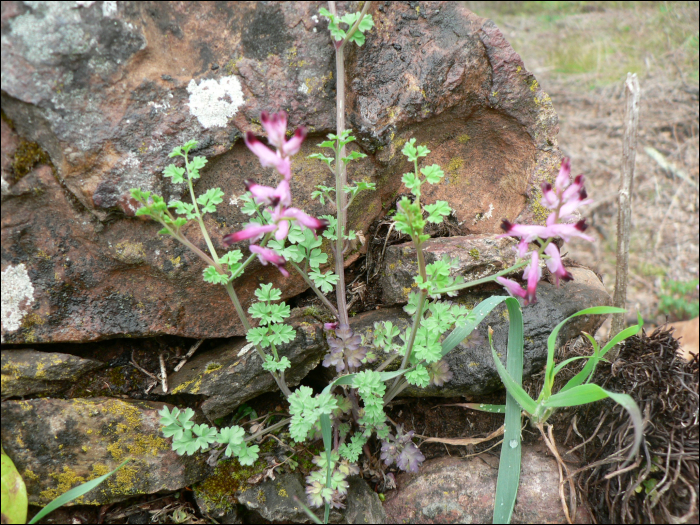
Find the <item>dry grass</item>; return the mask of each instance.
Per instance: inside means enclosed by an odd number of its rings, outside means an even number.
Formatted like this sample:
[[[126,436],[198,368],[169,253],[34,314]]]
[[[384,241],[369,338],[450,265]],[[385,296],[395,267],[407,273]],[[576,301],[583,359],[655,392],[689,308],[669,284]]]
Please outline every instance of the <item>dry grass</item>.
[[[596,203],[585,211],[597,240],[595,244],[575,242],[568,245],[570,257],[600,272],[609,293],[613,293],[616,243],[616,194],[619,184],[622,149],[624,102],[623,82],[629,70],[638,74],[642,91],[639,138],[633,194],[634,207],[627,306],[640,311],[647,322],[659,324],[665,320],[656,310],[663,280],[689,281],[698,277],[699,262],[698,217],[698,8],[695,2],[466,2],[467,6],[481,16],[492,18],[551,97],[560,119],[559,145],[564,155],[571,157],[574,174],[583,173],[587,176],[587,190]],[[676,170],[664,169],[644,151],[649,147],[656,149]]]

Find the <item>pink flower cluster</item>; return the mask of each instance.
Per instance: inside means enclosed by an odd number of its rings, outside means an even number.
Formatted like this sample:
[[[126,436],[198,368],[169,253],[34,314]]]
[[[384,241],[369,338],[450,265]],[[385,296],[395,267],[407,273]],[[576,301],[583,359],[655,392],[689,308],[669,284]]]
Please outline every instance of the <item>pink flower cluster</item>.
[[[583,233],[588,228],[584,219],[572,224],[563,223],[559,221],[572,218],[579,207],[590,203],[584,185],[584,175],[578,175],[571,183],[570,176],[570,162],[568,158],[564,158],[554,185],[544,181],[541,186],[543,195],[541,203],[544,207],[553,211],[547,218],[545,226],[513,224],[504,219],[501,227],[506,232],[503,236],[519,237],[520,241],[516,249],[519,258],[530,258],[530,264],[525,268],[523,278],[528,282],[525,290],[517,282],[498,276],[497,281],[504,286],[511,295],[525,299],[525,305],[536,302],[536,287],[542,275],[540,267],[540,254],[538,250],[529,251],[529,244],[536,240],[542,241],[560,236],[567,243],[572,237],[579,237],[592,242],[593,238]],[[557,286],[560,279],[567,281],[573,278],[563,265],[558,247],[551,242],[546,245],[544,251],[546,266],[555,277]]]
[[[271,116],[266,112],[261,112],[261,122],[268,136],[268,141],[276,150],[271,150],[256,138],[252,132],[247,132],[245,138],[246,145],[259,159],[263,167],[274,167],[284,177],[276,188],[260,185],[251,180],[245,180],[245,186],[257,203],[269,207],[272,220],[270,224],[263,225],[251,222],[243,230],[227,235],[222,239],[228,245],[247,239],[252,239],[254,243],[268,233],[274,233],[277,240],[282,240],[288,235],[291,221],[296,221],[300,226],[311,229],[315,235],[324,231],[328,225],[327,221],[315,218],[296,208],[290,207],[292,200],[290,187],[291,171],[291,156],[298,152],[306,135],[304,128],[298,128],[290,139],[286,140],[287,114],[282,111]],[[263,265],[274,264],[284,276],[290,275],[284,267],[286,260],[272,249],[250,244],[250,251],[256,254]]]

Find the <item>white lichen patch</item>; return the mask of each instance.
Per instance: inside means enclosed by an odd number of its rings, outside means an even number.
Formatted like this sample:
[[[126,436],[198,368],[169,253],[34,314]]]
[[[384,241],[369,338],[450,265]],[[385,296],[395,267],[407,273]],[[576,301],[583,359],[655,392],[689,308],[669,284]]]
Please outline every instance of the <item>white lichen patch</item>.
[[[104,1],[102,4],[102,12],[104,17],[111,17],[117,14],[118,10],[117,3],[116,1]]]
[[[473,226],[479,222],[486,220],[491,219],[494,209],[494,205],[490,203],[488,211],[484,213],[477,213],[474,218],[472,222]],[[460,225],[462,224],[461,222]]]
[[[210,128],[215,126],[222,127],[226,126],[229,119],[237,113],[239,107],[245,103],[239,79],[235,76],[223,77],[219,80],[211,79],[204,80],[198,85],[193,78],[189,83],[187,89],[190,94],[189,101],[190,113],[196,116],[203,128]]]
[[[24,264],[20,264],[16,266],[9,265],[6,270],[1,272],[1,319],[3,332],[13,332],[20,328],[22,319],[27,313],[31,305],[34,301],[34,288],[28,274]]]

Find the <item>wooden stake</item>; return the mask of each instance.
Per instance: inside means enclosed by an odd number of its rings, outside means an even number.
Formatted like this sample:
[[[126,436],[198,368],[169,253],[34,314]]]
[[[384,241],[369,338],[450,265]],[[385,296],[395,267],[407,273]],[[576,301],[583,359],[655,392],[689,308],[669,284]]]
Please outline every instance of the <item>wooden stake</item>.
[[[637,144],[639,116],[640,89],[636,74],[628,73],[625,84],[626,102],[624,128],[623,155],[618,205],[617,242],[616,276],[613,306],[622,308],[626,307],[626,291],[627,285],[631,222],[631,201]],[[625,313],[620,314],[613,314],[610,339],[625,328]],[[617,357],[620,348],[616,348],[611,351],[613,360]]]

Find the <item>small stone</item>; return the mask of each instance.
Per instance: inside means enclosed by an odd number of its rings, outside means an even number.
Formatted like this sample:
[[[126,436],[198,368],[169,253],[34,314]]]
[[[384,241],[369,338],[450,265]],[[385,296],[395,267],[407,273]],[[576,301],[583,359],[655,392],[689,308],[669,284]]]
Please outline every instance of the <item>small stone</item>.
[[[493,518],[494,499],[498,470],[498,458],[482,455],[470,458],[445,457],[424,462],[418,474],[402,473],[397,477],[398,490],[387,493],[384,505],[388,523],[491,523]],[[543,446],[523,446],[519,488],[511,523],[567,523],[559,497],[559,475],[556,461],[547,454]],[[590,517],[580,504],[575,523],[591,523]]]

